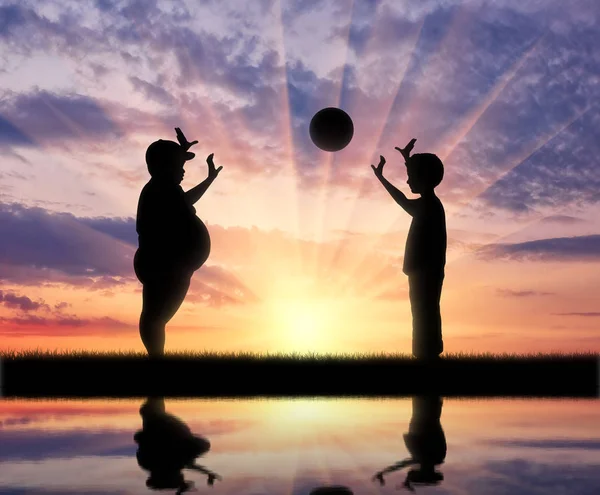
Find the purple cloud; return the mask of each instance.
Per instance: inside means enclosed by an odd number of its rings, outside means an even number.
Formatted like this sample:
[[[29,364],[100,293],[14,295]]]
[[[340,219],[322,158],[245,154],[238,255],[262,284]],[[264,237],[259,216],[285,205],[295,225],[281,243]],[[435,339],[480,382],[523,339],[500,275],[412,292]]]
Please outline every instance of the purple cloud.
[[[526,261],[597,261],[600,257],[600,235],[582,236],[544,239],[512,244],[491,244],[477,251],[477,255],[484,259],[494,258],[507,260]]]
[[[0,280],[23,285],[38,285],[66,284],[92,290],[105,290],[137,280],[133,268],[133,257],[138,243],[134,218],[88,217],[77,217],[68,213],[52,213],[41,208],[27,208],[16,203],[8,204],[0,203],[0,235],[4,241],[0,244]],[[189,300],[215,305],[247,303],[258,300],[257,296],[231,272],[217,265],[206,265],[193,277]],[[30,302],[21,299],[20,304],[26,307]],[[12,304],[17,304],[16,299],[8,297]]]
[[[497,289],[497,293],[502,296],[509,297],[532,297],[552,295],[554,293],[541,291],[531,290],[523,290],[501,289]]]
[[[0,263],[41,270],[52,269],[74,276],[98,277],[105,276],[133,276],[133,248],[114,241],[112,238],[82,223],[74,215],[67,213],[52,213],[41,208],[26,208],[16,203],[8,204],[0,203],[0,237],[4,240],[0,245]]]
[[[43,300],[37,302],[32,300],[26,296],[20,296],[13,293],[0,290],[0,303],[7,307],[18,309],[24,312],[35,311],[41,309],[43,309],[49,312],[50,308]]]
[[[105,335],[107,330],[127,330],[134,329],[138,327],[137,323],[130,323],[109,317],[91,318],[81,318],[74,315],[70,315],[51,317],[42,317],[29,314],[25,316],[9,317],[0,317],[0,324],[2,324],[2,332],[6,335],[32,336],[35,335],[48,335],[48,328],[52,328],[52,336],[67,335],[80,335],[79,329],[85,329],[85,334],[90,335],[94,333]]]
[[[0,100],[0,114],[3,120],[0,120],[1,142],[12,144],[29,144],[33,142],[47,141],[91,139],[106,138],[120,138],[122,133],[116,125],[93,98],[83,95],[59,95],[45,91],[39,91],[29,94],[22,94]]]
[[[554,313],[554,315],[559,316],[571,316],[586,317],[590,317],[594,318],[596,317],[600,317],[600,312],[569,312],[567,313]]]

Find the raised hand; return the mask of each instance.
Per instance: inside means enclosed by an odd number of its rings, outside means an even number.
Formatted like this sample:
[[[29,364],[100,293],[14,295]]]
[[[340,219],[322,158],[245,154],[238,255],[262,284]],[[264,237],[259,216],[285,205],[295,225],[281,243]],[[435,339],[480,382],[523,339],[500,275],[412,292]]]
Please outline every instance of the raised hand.
[[[378,481],[382,487],[385,483],[383,476],[383,473],[378,473],[372,477],[372,481]]]
[[[405,480],[402,486],[410,491],[414,493],[415,491],[414,487],[411,485],[409,479]]]
[[[185,150],[183,151],[188,151],[191,146],[198,143],[198,141],[196,140],[192,142],[188,142],[186,138],[182,132],[180,128],[175,128],[176,134],[181,147]]]
[[[394,148],[399,151],[403,156],[405,160],[407,163],[410,157],[410,153],[412,150],[416,141],[416,138],[413,138],[406,146],[404,149],[397,147]]]
[[[216,178],[218,174],[221,170],[223,166],[218,167],[220,168],[215,169],[215,166],[213,161],[214,153],[212,153],[207,157],[208,169],[208,177],[212,179]]]
[[[371,165],[371,166],[374,171],[375,175],[379,178],[383,177],[383,166],[384,166],[386,162],[385,158],[381,155],[380,156],[380,161],[377,167],[373,166],[375,165]]]
[[[207,485],[212,486],[214,485],[215,480],[217,480],[222,481],[222,477],[215,473],[208,474]]]

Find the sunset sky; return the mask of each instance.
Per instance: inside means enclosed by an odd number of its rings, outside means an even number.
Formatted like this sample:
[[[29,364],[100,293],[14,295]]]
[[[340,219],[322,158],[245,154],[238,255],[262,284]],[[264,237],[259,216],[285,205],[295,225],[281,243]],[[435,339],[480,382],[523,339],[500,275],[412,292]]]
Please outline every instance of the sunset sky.
[[[387,194],[369,167],[383,154],[388,161],[383,174],[411,198],[400,154],[393,149],[416,137],[415,152],[435,152],[445,163],[445,177],[437,192],[446,210],[449,243],[442,306],[444,344],[447,352],[600,352],[600,107],[600,6],[596,0],[472,0],[368,1],[336,0],[270,1],[56,1],[24,0],[0,3],[0,349],[144,350],[138,332],[142,290],[131,265],[137,245],[135,215],[140,191],[149,178],[144,158],[146,148],[154,139],[175,139],[174,127],[180,127],[189,140],[198,140],[182,186],[186,190],[206,178],[208,153],[223,170],[195,208],[211,234],[212,250],[207,263],[195,274],[187,298],[167,328],[166,351],[410,352],[412,335],[406,277],[400,270],[410,218]],[[354,139],[342,152],[330,153],[315,148],[308,135],[309,120],[321,107],[342,107],[354,120]]]

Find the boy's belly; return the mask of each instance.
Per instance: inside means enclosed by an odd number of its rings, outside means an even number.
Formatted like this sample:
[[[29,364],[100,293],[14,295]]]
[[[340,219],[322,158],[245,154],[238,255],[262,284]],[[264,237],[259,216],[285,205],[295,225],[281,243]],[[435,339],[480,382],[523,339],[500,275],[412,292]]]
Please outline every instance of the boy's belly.
[[[171,239],[167,242],[145,242],[136,252],[134,259],[134,267],[137,278],[141,281],[149,275],[170,274],[178,271],[191,272],[200,268],[206,261],[210,253],[211,245],[210,236],[208,230],[202,221],[196,217],[195,221],[189,224],[177,239]]]
[[[204,223],[198,218],[196,216],[196,220],[192,229],[187,260],[191,269],[196,270],[200,268],[205,263],[209,256],[211,247],[211,242],[208,230]]]

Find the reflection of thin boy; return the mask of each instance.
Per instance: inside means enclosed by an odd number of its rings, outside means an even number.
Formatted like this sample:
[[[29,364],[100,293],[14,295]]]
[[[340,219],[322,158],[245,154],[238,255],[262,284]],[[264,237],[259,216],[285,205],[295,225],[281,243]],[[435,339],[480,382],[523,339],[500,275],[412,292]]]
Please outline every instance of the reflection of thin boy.
[[[408,213],[413,217],[407,239],[403,270],[409,279],[409,292],[413,322],[413,356],[422,359],[437,358],[443,351],[443,344],[441,324],[440,303],[446,257],[447,238],[444,207],[433,190],[442,180],[444,171],[442,162],[436,155],[427,153],[410,155],[416,139],[412,139],[404,149],[396,148],[404,156],[408,174],[408,184],[412,192],[422,196],[417,199],[409,199],[383,177],[383,167],[386,159],[381,155],[378,167],[372,166],[375,174],[395,201]]]
[[[193,273],[202,266],[207,259],[210,251],[210,238],[207,228],[197,216],[193,204],[200,199],[223,167],[215,168],[212,154],[208,156],[208,178],[185,193],[180,185],[184,175],[184,163],[196,156],[188,149],[198,141],[189,143],[181,131],[176,128],[179,144],[172,141],[159,140],[150,145],[146,153],[146,160],[151,178],[141,192],[138,205],[136,227],[139,238],[139,247],[134,258],[135,274],[143,285],[143,305],[139,323],[141,339],[150,357],[164,355],[165,327],[179,308],[187,293]]]
[[[444,478],[443,474],[434,468],[445,462],[447,447],[445,434],[441,425],[441,417],[443,402],[442,397],[426,396],[415,396],[412,400],[412,415],[408,433],[403,435],[406,447],[412,456],[389,466],[373,476],[372,481],[378,481],[381,485],[385,485],[384,474],[396,471],[408,466],[417,466],[408,472],[403,486],[414,492],[413,484],[428,485],[438,485]]]

